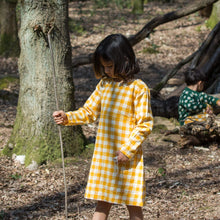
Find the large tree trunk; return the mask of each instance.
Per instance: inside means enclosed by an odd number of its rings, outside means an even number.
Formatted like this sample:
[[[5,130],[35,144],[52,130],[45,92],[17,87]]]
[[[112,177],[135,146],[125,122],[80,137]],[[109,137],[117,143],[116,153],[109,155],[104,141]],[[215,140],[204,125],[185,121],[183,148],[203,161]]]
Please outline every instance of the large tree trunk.
[[[215,27],[211,33],[213,33],[212,34],[209,41],[206,41],[208,45],[204,44],[204,48],[201,47],[202,49],[201,53],[199,53],[198,61],[197,62],[196,67],[200,69],[206,74],[208,79],[206,82],[205,88],[208,93],[212,93],[212,94],[216,93],[220,93],[220,84],[215,86],[212,86],[215,84],[216,80],[220,79],[220,21]]]
[[[36,1],[28,0],[21,2],[21,26],[19,34],[20,39],[21,51],[19,62],[20,84],[19,98],[16,119],[14,126],[13,132],[8,145],[4,152],[8,152],[18,154],[26,154],[26,165],[30,163],[34,160],[39,164],[45,163],[46,161],[55,159],[60,157],[60,146],[57,126],[53,121],[52,114],[56,109],[53,81],[53,68],[50,51],[48,45],[48,31],[53,28],[51,33],[52,39],[52,46],[54,54],[55,65],[57,86],[58,100],[61,109],[65,111],[74,110],[74,89],[71,64],[71,48],[68,29],[68,3],[64,0],[49,1],[43,0]],[[84,144],[84,138],[80,127],[70,127],[66,128],[62,128],[62,132],[64,144],[64,155],[69,156],[82,151]]]
[[[0,51],[0,55],[2,55],[6,57],[13,56],[18,56],[19,52],[19,44],[17,28],[16,13],[16,6],[17,0],[1,0],[0,3]]]

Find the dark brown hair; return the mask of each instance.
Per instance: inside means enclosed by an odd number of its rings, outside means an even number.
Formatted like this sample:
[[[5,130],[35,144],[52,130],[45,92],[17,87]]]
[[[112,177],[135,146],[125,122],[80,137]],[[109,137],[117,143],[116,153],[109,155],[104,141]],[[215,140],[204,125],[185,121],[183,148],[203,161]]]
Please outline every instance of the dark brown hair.
[[[130,43],[126,37],[120,34],[113,34],[108,36],[100,42],[94,53],[93,62],[94,60],[94,70],[96,78],[100,78],[106,76],[105,72],[104,74],[104,69],[100,61],[101,58],[106,61],[112,61],[114,65],[114,73],[118,78],[123,80],[126,81],[133,78],[135,73],[136,74],[140,71],[139,66],[134,52],[132,47]]]
[[[184,73],[185,79],[185,84],[186,82],[187,86],[192,85],[194,85],[200,81],[205,82],[207,79],[206,75],[203,72],[196,68],[191,68],[187,69]]]

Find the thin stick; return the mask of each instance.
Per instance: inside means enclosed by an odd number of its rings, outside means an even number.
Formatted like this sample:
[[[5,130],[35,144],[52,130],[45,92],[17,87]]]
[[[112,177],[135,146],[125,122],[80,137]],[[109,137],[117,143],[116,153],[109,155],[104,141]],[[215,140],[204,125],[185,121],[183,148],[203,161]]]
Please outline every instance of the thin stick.
[[[62,160],[63,174],[65,190],[65,214],[67,220],[68,218],[67,201],[67,188],[65,172],[64,156],[63,149],[63,144],[62,137],[61,128],[62,127],[58,126],[58,129],[60,141],[61,152]],[[53,27],[49,30],[48,35],[48,40],[51,56],[52,63],[53,67],[53,75],[54,89],[56,105],[57,110],[59,110],[59,107],[57,93],[56,74],[54,60],[53,49],[53,47],[52,49],[50,34],[53,28]]]

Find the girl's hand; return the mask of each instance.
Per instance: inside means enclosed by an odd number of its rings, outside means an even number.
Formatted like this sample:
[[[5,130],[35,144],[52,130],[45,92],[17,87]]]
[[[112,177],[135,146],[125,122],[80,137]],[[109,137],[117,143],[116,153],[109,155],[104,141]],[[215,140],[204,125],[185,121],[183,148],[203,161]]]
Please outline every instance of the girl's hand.
[[[118,161],[118,163],[125,163],[129,161],[129,158],[124,154],[120,151],[117,151],[116,154]]]
[[[57,123],[55,124],[59,124],[63,125],[67,123],[68,121],[67,116],[64,111],[60,110],[61,111],[56,111],[53,113],[54,121]]]

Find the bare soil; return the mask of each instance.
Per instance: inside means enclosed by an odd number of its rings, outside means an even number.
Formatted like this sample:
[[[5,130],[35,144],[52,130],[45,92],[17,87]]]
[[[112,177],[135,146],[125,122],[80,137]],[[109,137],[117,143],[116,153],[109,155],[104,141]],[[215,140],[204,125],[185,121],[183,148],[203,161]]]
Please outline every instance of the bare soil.
[[[220,219],[220,147],[218,143],[213,143],[207,146],[192,146],[182,149],[178,143],[180,138],[178,134],[165,136],[162,131],[175,128],[179,125],[175,119],[170,119],[155,117],[155,130],[144,143],[145,171],[147,190],[146,204],[143,209],[144,219],[179,220],[190,220],[194,219],[213,220]],[[44,165],[33,171],[29,170],[12,159],[0,155],[0,219],[65,219],[64,208],[64,190],[62,166],[60,162]],[[158,27],[150,37],[136,45],[134,49],[141,66],[140,77],[152,88],[170,70],[182,59],[186,57],[196,50],[207,36],[210,30],[205,26],[205,18],[200,17],[198,13],[191,15]],[[110,33],[121,33],[125,35],[135,34],[139,30],[151,19],[156,16],[182,7],[190,1],[179,0],[171,4],[152,2],[145,5],[144,14],[140,16],[133,16],[128,9],[108,8],[94,9],[90,1],[70,2],[69,16],[74,19],[78,31],[71,32],[71,41],[73,48],[73,57],[93,52],[100,40]],[[84,199],[84,192],[87,180],[91,158],[89,151],[80,157],[66,158],[66,175],[68,190],[68,211],[69,219],[87,220],[92,218],[96,202]],[[18,83],[10,83],[6,88],[0,91],[0,150],[2,150],[10,137],[16,115],[16,107],[19,88]],[[74,69],[75,97],[77,107],[81,106],[94,89],[98,81],[94,77],[91,65],[85,65]],[[7,58],[0,58],[0,78],[13,75],[19,78],[17,59]],[[126,207],[122,205],[113,205],[109,216],[109,220],[122,220],[129,219]],[[166,96],[183,82],[181,70],[162,91],[162,95]],[[94,141],[97,124],[83,126],[84,135]]]

